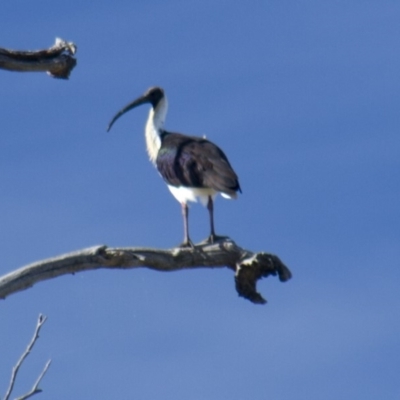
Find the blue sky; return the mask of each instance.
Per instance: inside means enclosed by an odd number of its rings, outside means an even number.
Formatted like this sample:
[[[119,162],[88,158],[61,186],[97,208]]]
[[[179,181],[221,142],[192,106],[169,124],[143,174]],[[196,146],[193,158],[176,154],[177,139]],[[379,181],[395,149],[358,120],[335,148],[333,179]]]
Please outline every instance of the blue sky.
[[[0,393],[4,395],[12,367],[30,338],[39,312],[49,316],[37,346],[22,369],[15,396],[29,389],[48,357],[54,361],[42,384],[41,399],[99,398],[182,399],[305,399],[310,400],[399,399],[398,375],[400,360],[399,284],[400,194],[399,176],[400,158],[399,112],[400,90],[400,4],[392,1],[253,1],[249,2],[229,1],[123,1],[71,2],[26,0],[1,3],[0,48],[33,49],[49,47],[57,35],[78,45],[78,64],[69,81],[54,80],[43,74],[24,74],[1,71],[2,134],[0,138],[1,275],[28,263],[94,245],[172,247],[182,241],[181,209],[146,157],[143,134],[148,108],[144,106],[125,115],[109,134],[104,131],[114,112],[155,84],[165,88],[170,103],[166,129],[206,136],[224,149],[238,174],[243,192],[237,201],[217,200],[215,207],[217,233],[230,235],[242,247],[276,253],[293,270],[294,278],[285,285],[271,277],[258,285],[269,304],[259,307],[237,297],[230,270],[199,270],[164,274],[142,269],[134,271],[95,271],[43,282],[0,303]],[[199,205],[192,205],[190,219],[193,241],[200,241],[208,235],[208,212]]]

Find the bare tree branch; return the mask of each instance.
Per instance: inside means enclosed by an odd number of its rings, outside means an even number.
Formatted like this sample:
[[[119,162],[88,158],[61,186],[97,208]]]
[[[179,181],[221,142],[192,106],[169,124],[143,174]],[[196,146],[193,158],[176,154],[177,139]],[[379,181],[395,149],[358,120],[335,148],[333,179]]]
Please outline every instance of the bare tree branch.
[[[15,384],[18,372],[22,364],[26,358],[30,353],[34,345],[39,337],[40,330],[43,324],[46,322],[47,318],[40,313],[38,320],[36,328],[33,336],[25,351],[23,353],[15,366],[12,371],[10,382],[8,389],[5,396],[4,400],[9,400]],[[17,400],[21,400],[26,399],[42,391],[38,386],[41,380],[44,376],[50,366],[51,360],[49,360],[46,364],[42,372],[39,376],[35,383],[30,392],[17,399]]]
[[[46,373],[51,363],[51,360],[48,360],[42,372],[39,376],[32,388],[28,393],[22,396],[17,398],[16,400],[25,400],[31,397],[36,394],[40,393],[43,391],[37,386],[41,383],[40,382]]]
[[[51,76],[56,78],[67,79],[77,62],[73,55],[77,52],[77,47],[74,43],[65,41],[56,37],[55,44],[48,49],[33,51],[17,51],[0,48],[0,69],[23,72],[46,72]]]
[[[187,269],[210,267],[227,267],[235,271],[235,281],[238,294],[254,303],[262,304],[267,301],[256,291],[257,280],[270,275],[277,275],[282,282],[289,280],[292,276],[290,271],[277,256],[263,252],[259,253],[254,253],[237,246],[231,239],[227,238],[214,244],[201,244],[191,248],[175,248],[168,250],[145,248],[109,248],[105,246],[98,246],[63,255],[31,264],[0,277],[0,299],[4,299],[8,296],[31,287],[38,282],[59,276],[78,272],[103,268],[118,269],[127,269],[145,267],[159,271],[171,271]]]

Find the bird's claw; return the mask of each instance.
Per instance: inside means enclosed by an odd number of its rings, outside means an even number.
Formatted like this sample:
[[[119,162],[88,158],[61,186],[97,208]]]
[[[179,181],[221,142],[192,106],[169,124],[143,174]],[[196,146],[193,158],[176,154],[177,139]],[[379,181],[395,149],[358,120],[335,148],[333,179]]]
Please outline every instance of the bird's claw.
[[[186,240],[177,247],[184,248],[194,249],[195,245],[193,243],[190,239],[188,239]]]
[[[214,244],[218,242],[223,241],[230,238],[227,236],[222,236],[214,234],[212,234],[202,242],[200,243],[205,244]]]

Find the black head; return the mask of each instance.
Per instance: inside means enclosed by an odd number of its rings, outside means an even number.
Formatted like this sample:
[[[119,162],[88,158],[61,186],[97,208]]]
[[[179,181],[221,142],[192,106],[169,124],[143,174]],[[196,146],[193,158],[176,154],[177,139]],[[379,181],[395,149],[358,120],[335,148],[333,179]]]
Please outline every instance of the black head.
[[[158,87],[151,87],[144,93],[142,97],[147,99],[147,102],[151,103],[154,109],[155,108],[159,102],[164,96],[164,91],[162,88]]]
[[[156,108],[161,99],[164,97],[164,90],[159,87],[151,87],[141,96],[126,106],[115,115],[111,121],[108,126],[107,131],[109,131],[116,120],[125,113],[130,110],[138,106],[146,103],[150,103],[154,109]]]

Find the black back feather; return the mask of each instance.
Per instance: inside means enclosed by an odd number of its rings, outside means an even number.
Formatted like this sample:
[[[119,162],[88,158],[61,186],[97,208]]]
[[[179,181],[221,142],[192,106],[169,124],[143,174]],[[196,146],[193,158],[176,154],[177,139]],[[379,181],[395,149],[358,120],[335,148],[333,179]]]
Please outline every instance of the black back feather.
[[[187,136],[177,133],[172,133],[164,131],[161,137],[162,143],[156,159],[157,168],[163,178],[169,185],[176,186],[182,186],[196,188],[210,188],[229,195],[235,195],[236,191],[241,191],[237,176],[223,151],[217,146],[211,142],[203,138]]]

